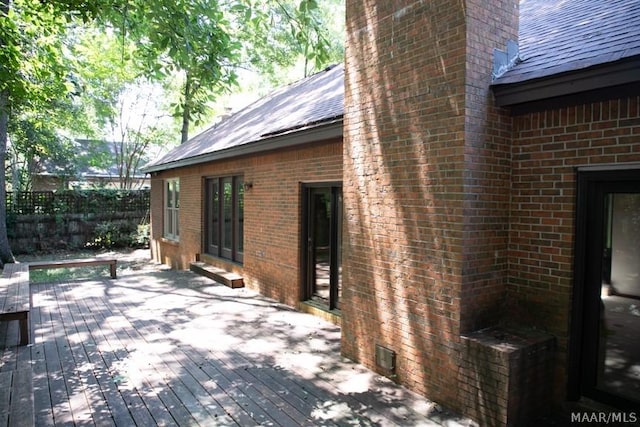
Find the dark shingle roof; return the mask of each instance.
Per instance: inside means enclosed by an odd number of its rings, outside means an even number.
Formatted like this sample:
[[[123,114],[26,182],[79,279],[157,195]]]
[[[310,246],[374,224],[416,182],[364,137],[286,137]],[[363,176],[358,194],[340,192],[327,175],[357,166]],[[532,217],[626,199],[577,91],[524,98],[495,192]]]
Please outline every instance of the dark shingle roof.
[[[493,82],[494,89],[574,71],[578,71],[632,57],[640,57],[640,0],[521,0],[519,45],[521,62]],[[142,169],[149,172],[202,162],[217,158],[229,157],[262,149],[267,145],[263,143],[282,137],[296,135],[297,131],[312,129],[321,124],[340,121],[343,115],[344,87],[344,65],[336,66],[280,89],[250,105],[219,124],[208,129]],[[315,136],[311,135],[304,141],[311,142]]]
[[[279,89],[234,114],[220,123],[206,130],[161,158],[145,166],[146,171],[157,169],[160,165],[169,164],[188,158],[195,158],[216,152],[236,149],[246,145],[289,134],[319,124],[342,118],[344,98],[344,68],[341,64],[328,68],[323,71],[285,87]]]
[[[520,21],[519,44],[521,62],[494,82],[500,84],[514,83],[582,69],[640,55],[640,0],[520,0]]]

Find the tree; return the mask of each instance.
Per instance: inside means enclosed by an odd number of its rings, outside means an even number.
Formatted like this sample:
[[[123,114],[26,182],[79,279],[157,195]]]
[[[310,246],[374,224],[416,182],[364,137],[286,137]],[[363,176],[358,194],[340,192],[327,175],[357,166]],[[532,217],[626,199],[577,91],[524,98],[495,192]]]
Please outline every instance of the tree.
[[[316,0],[302,0],[298,1],[276,0],[261,3],[261,7],[236,6],[236,10],[245,16],[239,20],[239,35],[243,49],[243,56],[250,66],[269,76],[277,84],[282,84],[279,78],[278,67],[289,68],[302,61],[302,77],[306,77],[332,63],[343,61],[344,51],[343,41],[344,31],[343,13],[344,3],[340,0],[324,0],[321,8]],[[341,18],[339,25],[334,25],[335,15]]]
[[[50,126],[44,111],[38,113],[22,114],[10,122],[11,143],[7,149],[12,179],[11,186],[13,192],[33,191],[33,181],[36,174],[46,170],[64,176],[73,176],[75,172],[73,141],[58,134],[54,126]]]
[[[9,37],[13,35],[10,30],[6,28],[10,24],[7,22],[11,5],[10,0],[0,0],[0,69],[5,75],[5,70],[8,71],[13,64],[15,52],[10,51],[10,42]],[[4,170],[0,174],[0,264],[15,261],[9,245],[6,226],[6,188],[5,175]],[[0,83],[0,162],[3,170],[6,160],[6,151],[8,135],[8,119],[9,95],[7,83]]]
[[[153,146],[166,145],[171,141],[171,124],[156,114],[163,109],[162,101],[166,96],[163,87],[150,81],[140,75],[144,72],[133,58],[136,51],[135,46],[129,39],[117,36],[114,32],[105,32],[93,27],[79,31],[75,37],[77,42],[73,50],[78,82],[82,87],[80,98],[95,123],[94,134],[108,146],[100,150],[93,149],[86,151],[85,162],[106,171],[111,170],[113,165],[118,165],[116,174],[120,188],[131,189],[142,162],[150,160],[146,156]],[[110,156],[97,155],[95,159],[88,158],[93,153],[104,154],[105,150]]]
[[[133,0],[111,14],[109,18],[114,28],[121,32],[122,37],[128,37],[134,40],[138,49],[136,55],[147,76],[158,79],[162,79],[171,74],[180,74],[183,80],[182,93],[179,103],[175,106],[182,119],[181,142],[188,140],[189,125],[193,119],[201,116],[206,105],[213,95],[228,88],[236,82],[236,75],[230,65],[234,63],[239,47],[238,43],[232,40],[228,32],[229,24],[220,6],[214,0],[157,0],[152,2],[143,0]]]
[[[33,102],[42,102],[59,96],[66,86],[62,83],[59,48],[55,43],[56,39],[55,34],[61,30],[62,22],[50,13],[50,9],[25,0],[12,4],[11,0],[0,0],[0,73],[3,77],[0,81],[0,162],[4,167],[7,157],[7,148],[10,114],[16,114],[23,106]],[[6,224],[6,179],[3,172],[0,176],[0,263],[13,262],[14,258],[8,243]]]
[[[58,35],[64,31],[66,20],[75,16],[84,20],[92,18],[110,0],[60,0],[52,2],[43,2],[36,0],[0,0],[0,164],[5,165],[7,157],[7,145],[9,134],[9,124],[11,116],[17,116],[23,107],[36,104],[45,105],[56,100],[64,99],[71,86],[65,75],[67,69],[62,60],[62,47]],[[6,219],[6,178],[4,173],[0,173],[0,265],[15,261],[7,239]]]
[[[323,20],[329,15],[321,13],[316,0],[269,0],[258,2],[250,0],[239,0],[226,4],[211,0],[132,0],[106,18],[122,36],[131,38],[139,48],[136,57],[141,59],[146,76],[163,80],[167,75],[178,74],[182,77],[181,97],[174,107],[182,122],[181,143],[188,140],[190,123],[204,116],[209,102],[237,84],[237,68],[242,65],[242,56],[248,60],[247,65],[272,72],[274,64],[291,65],[301,54],[305,62],[304,74],[327,65],[334,57],[337,50],[342,60],[342,48],[331,44],[327,37]]]
[[[43,136],[56,134],[56,129],[47,126],[34,112],[47,111],[53,106],[68,105],[71,112],[76,105],[72,102],[86,89],[72,68],[76,63],[63,54],[76,40],[63,37],[67,29],[93,22],[99,23],[106,32],[120,36],[123,52],[131,40],[136,46],[130,58],[146,77],[161,81],[177,75],[182,78],[181,97],[174,107],[182,118],[182,141],[188,140],[189,124],[203,116],[211,100],[237,83],[236,71],[241,64],[241,53],[254,51],[251,65],[268,69],[267,61],[259,61],[260,55],[277,59],[276,63],[286,64],[289,58],[278,54],[276,40],[282,45],[288,41],[303,45],[286,52],[304,57],[306,74],[312,62],[318,65],[329,57],[323,53],[327,48],[316,0],[234,0],[219,3],[215,0],[20,0],[0,0],[0,161],[5,162],[10,128],[15,132],[17,147],[19,136],[17,129],[36,131],[43,138],[42,153],[51,152],[55,139]],[[6,236],[5,175],[0,173],[0,264],[13,260]],[[254,34],[255,48],[243,49]],[[117,97],[112,97],[102,106],[112,108]],[[135,138],[149,140],[143,132],[137,132]],[[288,25],[286,20],[296,20]]]

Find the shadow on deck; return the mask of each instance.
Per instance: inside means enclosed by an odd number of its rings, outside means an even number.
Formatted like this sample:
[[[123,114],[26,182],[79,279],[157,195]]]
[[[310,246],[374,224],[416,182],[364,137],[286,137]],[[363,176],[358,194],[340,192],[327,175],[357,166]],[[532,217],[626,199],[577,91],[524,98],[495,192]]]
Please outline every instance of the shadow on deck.
[[[172,271],[149,263],[136,269],[126,268],[126,262],[117,280],[97,278],[51,283],[32,283],[31,345],[20,347],[17,322],[0,322],[0,372],[32,366],[36,425],[185,425],[242,425],[300,426],[305,425],[413,426],[424,425],[474,425],[468,421],[340,356],[340,331],[338,327],[314,316],[297,312],[246,289],[231,289],[189,272]]]

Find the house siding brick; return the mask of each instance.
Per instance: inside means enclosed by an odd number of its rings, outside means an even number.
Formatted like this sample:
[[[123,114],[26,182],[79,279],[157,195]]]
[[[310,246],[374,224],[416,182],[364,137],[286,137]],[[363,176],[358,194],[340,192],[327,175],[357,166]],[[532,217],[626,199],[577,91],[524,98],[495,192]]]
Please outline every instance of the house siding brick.
[[[464,225],[463,278],[461,309],[461,332],[468,332],[496,324],[500,319],[500,309],[503,305],[507,273],[507,254],[508,242],[510,189],[511,149],[512,122],[507,111],[494,107],[494,100],[489,89],[493,63],[493,50],[497,48],[504,49],[508,40],[517,40],[518,16],[517,1],[466,1],[467,33],[466,77],[465,86],[465,141],[464,202],[463,221]]]
[[[345,75],[345,160],[344,171],[345,223],[344,296],[342,353],[376,370],[375,343],[397,352],[395,379],[435,401],[466,412],[478,398],[451,386],[459,381],[461,358],[461,333],[497,322],[507,278],[508,218],[511,121],[504,112],[493,107],[489,91],[493,48],[502,48],[517,32],[517,9],[514,2],[456,2],[442,1],[418,2],[347,1],[347,49]]]
[[[210,262],[243,275],[249,287],[296,308],[300,299],[301,182],[343,181],[344,207],[343,237],[342,354],[382,373],[437,402],[466,414],[484,425],[523,425],[549,408],[548,402],[558,407],[566,402],[570,314],[575,284],[573,278],[576,204],[576,168],[589,165],[640,165],[640,97],[633,97],[509,116],[507,111],[496,107],[490,90],[493,48],[501,49],[517,32],[517,1],[482,2],[347,0],[344,142],[337,140],[168,171],[152,177],[152,249],[155,259],[183,269],[202,251],[203,177],[241,174],[253,185],[245,199],[245,250],[243,266],[216,259]],[[178,176],[182,179],[181,236],[179,244],[162,240],[162,179]],[[376,344],[396,352],[395,371],[391,373],[376,365]]]
[[[507,287],[506,321],[532,326],[555,336],[558,344],[553,399],[558,405],[566,399],[569,334],[573,287],[580,285],[573,282],[577,166],[630,164],[640,162],[640,96],[593,103],[521,115],[514,118],[514,132],[512,154],[512,190],[509,253],[509,277]]]
[[[318,182],[323,181],[340,182],[342,178],[342,139],[330,141],[318,142],[297,148],[285,149],[262,154],[186,167],[164,172],[152,177],[153,214],[152,219],[152,252],[154,260],[185,270],[202,252],[203,244],[204,178],[218,176],[243,175],[246,182],[254,186],[245,192],[244,245],[244,261],[241,265],[217,258],[207,257],[207,261],[227,270],[243,275],[246,286],[294,307],[298,306],[300,299],[300,239],[301,229],[300,184],[304,182]],[[177,244],[162,239],[162,181],[173,177],[179,177],[181,181],[180,240]]]

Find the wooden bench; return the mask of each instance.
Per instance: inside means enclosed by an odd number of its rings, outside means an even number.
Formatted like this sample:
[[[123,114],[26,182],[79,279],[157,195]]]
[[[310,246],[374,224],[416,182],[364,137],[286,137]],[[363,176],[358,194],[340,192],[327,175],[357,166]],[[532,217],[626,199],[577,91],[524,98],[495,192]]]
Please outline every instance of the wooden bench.
[[[20,345],[27,345],[29,341],[29,322],[28,318],[31,304],[29,284],[29,265],[25,263],[9,263],[4,265],[2,276],[0,279],[0,321],[11,320],[18,320],[20,329]]]
[[[116,274],[117,260],[114,258],[88,258],[86,259],[75,259],[51,261],[47,261],[29,262],[28,265],[30,270],[42,269],[65,268],[79,267],[101,265],[109,265],[111,278],[116,279]]]
[[[31,367],[17,369],[0,372],[0,425],[15,427],[34,427],[34,410],[33,376]],[[29,315],[31,304],[31,298],[29,286],[29,265],[25,263],[9,263],[4,265],[0,282],[0,321],[7,320],[19,320],[20,338],[20,345],[27,345],[29,341]]]

